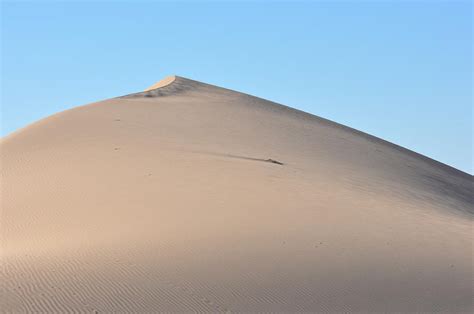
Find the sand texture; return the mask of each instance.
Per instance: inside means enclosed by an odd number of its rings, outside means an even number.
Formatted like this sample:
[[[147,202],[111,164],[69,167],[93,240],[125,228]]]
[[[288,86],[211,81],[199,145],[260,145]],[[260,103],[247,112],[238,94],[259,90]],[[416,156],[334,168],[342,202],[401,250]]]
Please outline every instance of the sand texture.
[[[290,312],[473,312],[473,176],[395,145],[358,131],[297,110],[248,95],[179,77],[171,77],[147,91],[107,100],[61,112],[26,127],[1,140],[1,226],[0,310],[6,313],[75,312],[105,313],[118,312]]]

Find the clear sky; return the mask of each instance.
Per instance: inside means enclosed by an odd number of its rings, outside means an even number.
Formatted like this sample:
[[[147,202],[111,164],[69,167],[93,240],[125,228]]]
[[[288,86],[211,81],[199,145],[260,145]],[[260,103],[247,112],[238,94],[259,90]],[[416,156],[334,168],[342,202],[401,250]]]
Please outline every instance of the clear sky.
[[[472,1],[422,1],[270,2],[183,2],[177,3],[128,1],[124,2],[34,2],[2,1],[1,136],[6,135],[43,117],[79,105],[142,90],[165,76],[174,74],[240,91],[288,105],[369,133],[418,152],[472,174],[472,118]]]

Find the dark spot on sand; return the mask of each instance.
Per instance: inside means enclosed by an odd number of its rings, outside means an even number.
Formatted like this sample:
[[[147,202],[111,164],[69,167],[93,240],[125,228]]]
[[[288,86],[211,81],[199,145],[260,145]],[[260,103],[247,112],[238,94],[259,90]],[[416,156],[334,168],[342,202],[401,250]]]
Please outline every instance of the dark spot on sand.
[[[284,165],[284,163],[274,159],[270,158],[265,159],[263,158],[259,158],[246,156],[240,155],[228,154],[214,153],[210,153],[208,152],[207,154],[215,155],[220,156],[245,160],[253,161],[266,162],[275,164],[280,165]]]
[[[270,158],[265,160],[264,161],[280,165],[283,165],[283,163],[273,159],[271,159]]]

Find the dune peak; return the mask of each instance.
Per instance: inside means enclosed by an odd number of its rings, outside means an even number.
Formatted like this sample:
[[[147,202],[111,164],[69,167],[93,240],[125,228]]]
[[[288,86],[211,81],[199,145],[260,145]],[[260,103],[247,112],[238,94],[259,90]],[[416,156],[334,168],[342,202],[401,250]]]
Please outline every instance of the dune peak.
[[[175,81],[176,80],[176,76],[174,75],[170,75],[172,76],[168,76],[161,80],[157,82],[151,86],[144,90],[145,92],[164,87],[169,85]]]

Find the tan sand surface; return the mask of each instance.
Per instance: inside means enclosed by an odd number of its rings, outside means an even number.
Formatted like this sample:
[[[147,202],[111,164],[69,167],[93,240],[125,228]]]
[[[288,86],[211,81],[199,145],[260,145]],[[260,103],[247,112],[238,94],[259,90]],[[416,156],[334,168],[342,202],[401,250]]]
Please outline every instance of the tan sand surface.
[[[4,312],[84,312],[97,313],[126,312],[252,312],[257,311],[302,312],[473,312],[473,176],[405,149],[355,130],[297,110],[237,92],[178,77],[171,77],[148,91],[102,101],[56,114],[9,135],[1,141],[1,228],[0,309]]]

